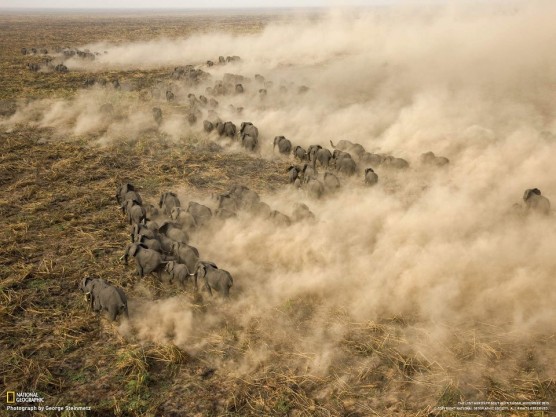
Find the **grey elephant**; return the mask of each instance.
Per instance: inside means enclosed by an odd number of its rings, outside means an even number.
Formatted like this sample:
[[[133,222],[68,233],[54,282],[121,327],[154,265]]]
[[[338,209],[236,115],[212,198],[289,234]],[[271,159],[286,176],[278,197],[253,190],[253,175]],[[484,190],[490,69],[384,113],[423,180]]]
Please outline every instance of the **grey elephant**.
[[[174,242],[172,246],[172,253],[176,258],[179,263],[187,266],[190,271],[195,270],[196,265],[199,260],[199,251],[195,247],[182,243]]]
[[[324,175],[323,183],[325,191],[329,193],[332,193],[338,190],[341,186],[340,182],[337,176],[332,173],[328,172],[327,171]]]
[[[194,273],[191,273],[185,264],[181,264],[174,261],[170,261],[166,264],[165,271],[170,275],[170,282],[176,281],[180,285],[182,289],[185,289],[186,284],[190,277],[194,276]]]
[[[290,184],[294,184],[302,172],[302,168],[298,166],[293,166],[293,165],[289,167],[288,167],[287,171],[288,175],[288,181]]]
[[[121,208],[123,213],[126,214],[126,218],[130,225],[142,223],[146,218],[146,212],[144,208],[135,200],[127,200],[122,204]]]
[[[424,153],[420,156],[420,160],[423,165],[443,166],[449,164],[449,159],[445,157],[441,156],[437,156],[431,151]]]
[[[153,272],[157,272],[159,280],[161,277],[161,273],[166,263],[160,253],[154,250],[148,249],[144,244],[133,243],[128,246],[124,254],[124,261],[126,265],[128,262],[128,258],[130,255],[135,258],[137,270],[138,274],[141,278]]]
[[[181,207],[180,201],[176,194],[172,192],[166,192],[161,195],[159,202],[159,206],[163,211],[166,215],[170,216],[173,208],[176,207]]]
[[[272,210],[269,217],[274,223],[280,226],[290,226],[291,224],[291,219],[286,215],[276,210]]]
[[[375,185],[378,181],[378,176],[371,167],[365,169],[365,175],[364,180],[365,184],[370,186]]]
[[[278,147],[279,153],[286,155],[290,154],[292,149],[292,145],[290,141],[286,138],[283,136],[276,136],[274,139],[273,145],[273,149],[275,149],[277,145]]]
[[[166,100],[169,102],[171,102],[175,100],[175,96],[172,91],[168,90],[166,92]]]
[[[247,187],[242,185],[233,185],[229,191],[228,194],[238,202],[238,209],[245,210],[250,210],[260,201],[260,197],[255,191],[251,190]]]
[[[254,78],[255,80],[256,81],[260,83],[264,83],[265,81],[265,80],[264,76],[263,76],[259,74],[255,74]]]
[[[228,121],[224,123],[223,130],[223,135],[228,137],[230,138],[234,138],[236,134],[237,129],[235,124],[233,122],[229,121]]]
[[[337,152],[335,149],[334,153],[337,154],[333,157],[337,171],[345,175],[350,176],[354,175],[356,171],[356,164],[349,153],[343,152]]]
[[[317,172],[313,162],[313,166],[308,165],[310,164],[305,163],[302,168],[302,182],[305,183],[309,182],[309,180],[318,178],[317,177]]]
[[[221,194],[212,196],[218,202],[218,209],[224,209],[229,211],[236,212],[239,208],[239,203],[238,199],[233,196],[229,193],[225,193]]]
[[[258,139],[259,135],[258,128],[250,122],[242,122],[240,126],[240,137],[242,137],[246,135],[248,135],[256,139]]]
[[[295,146],[293,150],[294,157],[300,160],[301,161],[307,160],[308,159],[308,155],[306,150],[300,146]]]
[[[406,169],[409,167],[409,163],[404,159],[391,156],[385,156],[383,160],[383,161],[382,165],[388,168],[401,169]]]
[[[313,162],[314,160],[314,162],[318,161],[323,167],[328,168],[330,162],[332,158],[332,154],[329,149],[323,148],[319,148],[314,154]]]
[[[150,229],[144,224],[136,224],[132,226],[130,231],[131,243],[134,243],[137,236],[142,235],[149,239],[155,239],[156,237],[156,231]]]
[[[199,100],[200,103],[204,106],[206,106],[208,104],[208,100],[206,96],[202,95],[200,95],[198,100]]]
[[[322,149],[322,146],[317,144],[318,145],[310,145],[307,150],[308,158],[311,162],[312,161],[315,159],[316,152],[320,149]]]
[[[163,119],[162,114],[162,110],[158,107],[153,107],[152,110],[153,118],[155,122],[159,125],[162,123]]]
[[[368,152],[364,152],[360,157],[360,162],[365,165],[377,166],[381,165],[385,157],[381,155]]]
[[[189,230],[194,230],[197,226],[195,219],[192,214],[187,211],[187,210],[180,207],[173,207],[172,211],[170,216],[172,220],[180,224],[182,229]]]
[[[154,250],[160,253],[162,253],[163,252],[161,244],[159,240],[155,238],[149,238],[144,235],[140,234],[134,237],[134,241],[133,243],[141,244],[148,248],[149,249]]]
[[[160,226],[158,230],[159,233],[174,241],[174,242],[187,243],[189,242],[189,236],[186,232],[181,229],[181,224],[164,221]]]
[[[193,217],[197,226],[201,227],[209,222],[212,217],[212,212],[210,208],[196,202],[191,201],[188,206],[187,210]]]
[[[208,102],[209,106],[213,108],[214,108],[218,107],[219,103],[217,100],[211,97]]]
[[[315,178],[310,178],[306,185],[307,194],[311,197],[314,198],[321,198],[324,194],[324,190],[325,192],[324,186],[322,182]]]
[[[545,196],[541,195],[541,191],[537,188],[525,190],[523,197],[526,207],[526,212],[535,212],[541,214],[546,215],[550,214],[551,206],[550,202]]]
[[[218,208],[215,212],[215,217],[224,220],[237,217],[237,215],[235,212],[225,208]]]
[[[198,262],[195,271],[195,282],[202,280],[209,294],[212,295],[213,290],[218,292],[223,296],[227,298],[229,295],[230,290],[233,285],[233,279],[231,275],[228,271],[218,268],[215,264],[208,262]]]
[[[235,85],[235,93],[238,94],[242,94],[244,91],[243,85],[240,83]]]
[[[362,155],[366,152],[363,146],[357,143],[354,143],[350,141],[346,140],[340,140],[335,146],[333,143],[331,139],[330,141],[330,145],[331,143],[332,148],[344,151],[358,156],[358,157]]]
[[[255,138],[249,135],[245,135],[241,137],[241,143],[243,147],[249,151],[254,152],[258,147],[258,139]]]
[[[309,208],[306,204],[300,203],[296,203],[292,212],[292,219],[296,222],[302,221],[305,220],[312,220],[316,219],[314,214]]]
[[[126,318],[129,318],[128,313],[127,298],[121,288],[112,285],[102,279],[94,279],[86,276],[80,283],[80,290],[85,293],[89,300],[93,311],[98,312],[107,311],[109,316],[112,321],[115,321],[118,315],[122,315]]]
[[[120,206],[127,200],[134,200],[141,204],[142,204],[142,200],[140,196],[133,185],[129,183],[122,183],[117,187],[116,194],[116,200]]]
[[[214,126],[212,122],[208,120],[204,120],[203,123],[203,128],[205,132],[209,133],[213,131],[214,130]]]
[[[252,212],[255,216],[266,219],[270,217],[271,211],[272,211],[270,207],[267,203],[260,201],[253,206]]]

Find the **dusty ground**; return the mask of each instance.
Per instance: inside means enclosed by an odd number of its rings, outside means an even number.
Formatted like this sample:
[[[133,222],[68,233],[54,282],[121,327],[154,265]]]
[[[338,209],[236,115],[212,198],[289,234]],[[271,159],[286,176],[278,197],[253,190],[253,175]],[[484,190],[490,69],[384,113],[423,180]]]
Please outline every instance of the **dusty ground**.
[[[48,141],[53,132],[20,126],[13,131],[1,134],[0,179],[0,245],[3,249],[0,258],[0,364],[3,388],[19,391],[39,391],[50,405],[91,405],[94,410],[85,415],[152,416],[305,416],[430,415],[436,405],[452,405],[462,398],[455,381],[447,380],[443,385],[419,388],[413,398],[399,394],[418,384],[419,375],[440,371],[432,360],[404,354],[397,334],[411,318],[386,318],[380,323],[354,323],[344,342],[345,352],[353,358],[339,374],[352,373],[348,380],[331,372],[324,378],[287,365],[288,346],[274,354],[282,359],[244,378],[231,377],[212,366],[213,359],[237,355],[249,344],[265,338],[269,329],[254,323],[253,329],[239,329],[231,322],[203,353],[194,357],[174,345],[150,343],[138,344],[120,337],[116,326],[89,313],[76,285],[85,273],[99,273],[125,288],[133,298],[133,271],[119,260],[128,236],[113,197],[117,182],[130,179],[150,201],[156,198],[162,188],[182,187],[203,196],[239,182],[265,194],[284,185],[284,163],[271,162],[241,154],[222,154],[211,150],[202,140],[192,137],[181,143],[167,142],[155,133],[133,142],[92,149],[81,137],[70,142]],[[206,30],[257,31],[273,16],[160,16],[147,20],[143,17],[5,15],[0,17],[0,97],[9,107],[14,99],[72,96],[82,85],[87,73],[71,72],[66,75],[33,73],[26,70],[24,64],[41,58],[20,55],[20,48],[27,46],[79,45],[98,40],[123,41],[148,39],[154,36],[180,36]],[[555,379],[535,379],[533,358],[530,362],[517,365],[511,381],[486,380],[480,389],[488,401],[554,398],[556,391]],[[310,317],[313,300],[296,300],[274,317],[303,326]],[[471,345],[462,339],[460,356],[481,355],[494,363],[505,354],[501,347]],[[165,76],[167,69],[99,74],[108,78],[140,77],[147,82]],[[378,358],[373,370],[358,367],[359,361],[374,355]],[[175,289],[157,288],[161,296],[174,294]],[[418,395],[437,400],[423,404]],[[241,330],[248,335],[240,341],[235,334]],[[334,320],[343,320],[342,312],[336,312]],[[543,416],[547,414],[524,413],[520,415]],[[547,347],[555,341],[543,340]]]

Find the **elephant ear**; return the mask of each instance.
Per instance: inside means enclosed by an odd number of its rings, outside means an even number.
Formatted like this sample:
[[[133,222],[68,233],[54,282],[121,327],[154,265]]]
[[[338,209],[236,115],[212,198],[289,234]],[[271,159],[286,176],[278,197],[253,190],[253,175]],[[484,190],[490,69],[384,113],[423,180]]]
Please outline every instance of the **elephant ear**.
[[[88,283],[91,279],[90,277],[85,277],[81,282],[79,287],[81,291],[85,293],[86,292],[86,288]]]
[[[166,234],[167,231],[170,224],[170,223],[166,221],[158,228],[159,232],[163,234]]]

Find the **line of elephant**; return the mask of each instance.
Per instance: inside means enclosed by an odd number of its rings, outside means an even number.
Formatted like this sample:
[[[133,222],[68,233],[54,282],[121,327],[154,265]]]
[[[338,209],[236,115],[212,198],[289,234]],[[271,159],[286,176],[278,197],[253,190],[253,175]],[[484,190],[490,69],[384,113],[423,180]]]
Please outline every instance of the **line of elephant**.
[[[122,258],[127,266],[130,256],[135,262],[137,275],[142,278],[152,273],[162,282],[162,274],[166,274],[171,282],[185,290],[189,281],[193,281],[194,289],[198,292],[198,282],[202,281],[205,290],[212,295],[214,291],[227,298],[234,281],[232,275],[227,271],[218,267],[214,262],[202,260],[198,249],[190,244],[190,232],[200,231],[214,221],[224,221],[236,217],[241,212],[264,219],[269,219],[277,225],[287,226],[295,222],[315,219],[314,215],[305,204],[296,203],[290,216],[275,210],[261,200],[257,193],[245,186],[235,185],[228,192],[211,195],[216,206],[214,210],[202,204],[192,201],[188,203],[187,208],[183,207],[177,194],[172,192],[163,192],[157,205],[145,203],[134,185],[126,182],[118,186],[115,197],[126,220],[130,227],[130,239]],[[119,315],[128,316],[127,299],[123,290],[100,278],[86,277],[80,282],[79,287],[86,296],[93,311],[98,313],[103,311],[107,312],[111,320],[115,320]]]

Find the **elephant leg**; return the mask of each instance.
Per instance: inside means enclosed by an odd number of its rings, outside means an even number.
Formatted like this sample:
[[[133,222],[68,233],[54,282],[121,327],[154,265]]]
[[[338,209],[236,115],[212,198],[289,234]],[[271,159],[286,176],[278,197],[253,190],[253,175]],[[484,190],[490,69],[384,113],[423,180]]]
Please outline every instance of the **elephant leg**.
[[[109,316],[111,321],[115,321],[116,320],[117,312],[116,308],[112,307],[108,310]]]

